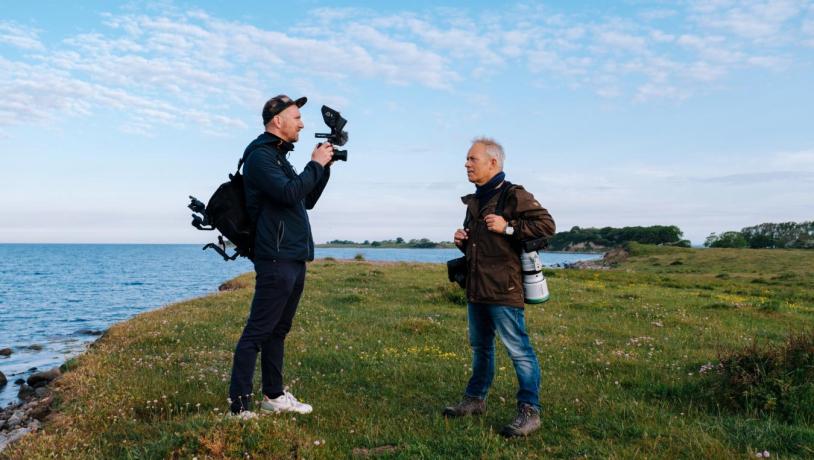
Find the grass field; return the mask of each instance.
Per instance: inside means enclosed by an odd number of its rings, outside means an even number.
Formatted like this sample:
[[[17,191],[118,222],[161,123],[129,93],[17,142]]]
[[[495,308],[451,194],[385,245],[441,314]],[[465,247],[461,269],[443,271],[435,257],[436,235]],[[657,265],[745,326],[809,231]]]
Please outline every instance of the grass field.
[[[310,416],[268,415],[247,422],[225,416],[227,387],[233,349],[246,317],[254,280],[247,274],[233,281],[240,289],[173,305],[115,326],[88,352],[70,363],[71,369],[57,385],[56,412],[43,429],[1,454],[16,458],[340,458],[374,456],[387,458],[754,458],[757,452],[769,451],[772,458],[814,458],[814,399],[801,400],[799,411],[782,415],[768,406],[737,408],[714,397],[715,371],[700,372],[703,365],[713,369],[730,350],[745,350],[754,345],[782,345],[790,334],[811,329],[814,318],[814,251],[685,249],[632,246],[630,260],[609,271],[563,270],[547,272],[553,300],[527,309],[527,324],[542,367],[543,428],[529,439],[505,440],[496,433],[514,414],[515,375],[503,348],[498,344],[497,370],[485,417],[445,421],[440,410],[460,397],[468,376],[470,363],[463,292],[448,282],[442,265],[323,261],[310,264],[305,294],[287,344],[286,379],[293,393],[316,408]]]

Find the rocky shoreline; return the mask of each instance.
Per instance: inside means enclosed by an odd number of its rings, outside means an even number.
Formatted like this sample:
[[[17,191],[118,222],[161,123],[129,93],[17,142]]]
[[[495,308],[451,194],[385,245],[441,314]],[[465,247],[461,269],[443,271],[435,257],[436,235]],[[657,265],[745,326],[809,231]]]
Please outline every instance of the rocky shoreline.
[[[611,268],[626,260],[629,256],[629,252],[622,247],[617,247],[605,252],[602,259],[575,262],[563,264],[562,268],[571,269],[585,269],[602,270]]]
[[[33,367],[26,372],[10,375],[12,376],[32,372],[27,379],[18,378],[13,382],[9,382],[6,376],[0,371],[0,388],[11,383],[19,386],[17,396],[20,401],[0,409],[0,455],[10,445],[30,433],[37,431],[50,413],[53,400],[51,385],[60,378],[63,372],[67,370],[67,362],[59,366],[42,372]],[[77,331],[84,335],[97,336],[96,340],[90,342],[89,346],[93,346],[98,337],[104,335],[105,330],[86,330]],[[14,353],[11,348],[2,348],[0,352],[0,356],[8,357]],[[43,346],[39,344],[32,344],[21,349],[42,350]]]
[[[0,410],[0,454],[7,447],[29,433],[37,431],[46,417],[50,414],[53,397],[49,385],[60,377],[62,373],[59,367],[47,371],[34,373],[25,381],[21,383],[18,397],[23,401]]]

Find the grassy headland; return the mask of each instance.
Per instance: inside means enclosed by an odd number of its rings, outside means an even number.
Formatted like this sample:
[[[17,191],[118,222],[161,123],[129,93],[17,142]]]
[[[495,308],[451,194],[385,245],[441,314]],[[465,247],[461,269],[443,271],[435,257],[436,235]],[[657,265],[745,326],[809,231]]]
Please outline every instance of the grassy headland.
[[[419,249],[456,248],[453,242],[446,241],[436,242],[430,240],[426,238],[418,239],[412,239],[407,241],[399,237],[394,240],[372,241],[366,240],[360,243],[350,240],[333,240],[326,243],[316,245],[316,247],[323,248],[364,248],[387,249]]]
[[[603,271],[571,270],[547,271],[553,299],[542,306],[527,307],[527,324],[542,366],[543,429],[528,439],[505,440],[496,433],[514,414],[515,375],[502,347],[497,346],[497,372],[485,417],[446,421],[440,414],[443,406],[458,399],[465,385],[470,363],[463,293],[447,281],[443,265],[321,261],[311,264],[305,294],[287,346],[286,377],[293,393],[316,408],[310,416],[265,416],[247,422],[224,416],[232,350],[241,331],[252,294],[252,277],[245,274],[231,283],[239,289],[169,306],[115,326],[89,351],[71,363],[72,369],[57,384],[56,414],[41,431],[2,453],[13,458],[192,458],[344,458],[380,452],[387,458],[677,458],[754,458],[756,452],[769,451],[773,458],[809,458],[814,455],[814,421],[809,407],[790,417],[772,412],[771,407],[739,409],[714,397],[715,371],[699,372],[708,362],[713,368],[728,351],[748,349],[753,343],[782,345],[791,332],[811,328],[814,310],[814,251],[661,248],[632,245],[630,259],[615,269]]]

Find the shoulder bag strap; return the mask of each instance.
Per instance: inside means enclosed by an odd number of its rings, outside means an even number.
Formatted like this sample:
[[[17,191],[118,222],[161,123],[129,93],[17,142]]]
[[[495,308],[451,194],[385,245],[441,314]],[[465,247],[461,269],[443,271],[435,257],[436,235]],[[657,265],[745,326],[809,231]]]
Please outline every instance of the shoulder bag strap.
[[[505,207],[508,197],[508,192],[513,189],[517,187],[516,185],[506,182],[502,188],[498,200],[495,210],[495,214],[505,218],[509,216],[504,216],[504,211]]]

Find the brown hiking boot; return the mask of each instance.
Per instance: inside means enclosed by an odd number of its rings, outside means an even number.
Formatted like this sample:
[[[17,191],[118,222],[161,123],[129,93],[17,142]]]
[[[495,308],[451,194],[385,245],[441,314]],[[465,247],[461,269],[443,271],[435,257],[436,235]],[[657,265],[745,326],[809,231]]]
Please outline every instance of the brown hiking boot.
[[[501,434],[507,437],[526,436],[540,428],[541,423],[540,420],[539,410],[528,404],[524,403],[520,403],[518,407],[518,412],[514,420],[502,429]]]
[[[466,395],[457,405],[445,407],[443,414],[446,417],[459,417],[471,415],[478,415],[484,413],[486,409],[486,405],[485,400]]]

